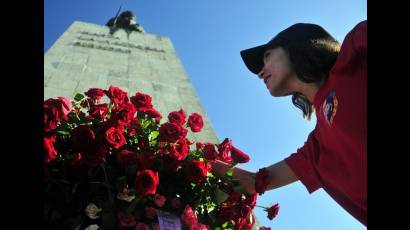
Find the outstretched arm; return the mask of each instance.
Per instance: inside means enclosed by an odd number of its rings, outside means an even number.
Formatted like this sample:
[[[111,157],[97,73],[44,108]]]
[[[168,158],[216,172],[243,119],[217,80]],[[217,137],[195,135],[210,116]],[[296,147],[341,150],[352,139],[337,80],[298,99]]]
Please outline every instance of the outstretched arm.
[[[268,180],[269,182],[267,190],[269,190],[281,187],[296,181],[298,180],[296,176],[286,163],[284,160],[274,164],[266,168],[269,172],[269,176]],[[240,180],[238,181],[248,194],[252,194],[256,193],[255,188],[255,181],[256,173],[252,172],[236,167],[235,167],[233,171],[233,177]],[[221,161],[217,161],[212,164],[212,169],[214,173],[221,177],[225,177],[224,176],[230,165]]]

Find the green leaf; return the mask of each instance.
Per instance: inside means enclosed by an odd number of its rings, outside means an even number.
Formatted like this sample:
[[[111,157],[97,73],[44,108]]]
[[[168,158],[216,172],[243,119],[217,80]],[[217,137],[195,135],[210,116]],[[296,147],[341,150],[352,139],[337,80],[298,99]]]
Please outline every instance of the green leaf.
[[[233,177],[233,168],[229,168],[226,173],[225,175],[228,177]]]
[[[70,135],[70,132],[69,131],[59,130],[55,132],[59,133],[57,134],[66,135]]]
[[[217,205],[221,204],[222,203],[228,199],[229,197],[229,195],[218,188],[216,188],[215,192],[215,196]]]
[[[79,93],[77,93],[74,98],[74,101],[78,102],[83,100],[85,97],[83,94]]]
[[[159,134],[159,131],[152,131],[149,136],[149,139],[150,141],[157,138]]]

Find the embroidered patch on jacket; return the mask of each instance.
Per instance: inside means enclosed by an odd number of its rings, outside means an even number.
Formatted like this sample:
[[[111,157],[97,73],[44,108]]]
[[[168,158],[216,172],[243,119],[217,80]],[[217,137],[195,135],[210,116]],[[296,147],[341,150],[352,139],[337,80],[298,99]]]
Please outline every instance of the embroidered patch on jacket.
[[[328,94],[325,101],[323,102],[322,107],[322,112],[323,114],[325,119],[329,125],[332,125],[334,117],[335,117],[337,111],[338,101],[336,97],[335,93],[332,89]]]

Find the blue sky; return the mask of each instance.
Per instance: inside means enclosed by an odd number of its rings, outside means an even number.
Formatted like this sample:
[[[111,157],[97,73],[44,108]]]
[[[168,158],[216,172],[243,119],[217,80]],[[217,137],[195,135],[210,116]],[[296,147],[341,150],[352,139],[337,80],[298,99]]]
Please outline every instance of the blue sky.
[[[315,117],[309,122],[302,119],[301,112],[291,105],[290,97],[274,98],[269,94],[263,82],[249,72],[240,58],[239,51],[248,48],[265,43],[277,33],[296,22],[307,22],[321,25],[341,43],[346,34],[359,22],[367,19],[367,2],[363,0],[323,0],[301,1],[291,0],[283,1],[261,0],[254,1],[236,0],[213,0],[203,1],[181,0],[72,0],[68,1],[44,0],[44,48],[45,52],[68,27],[75,20],[99,24],[103,24],[116,13],[120,4],[123,3],[123,9],[133,11],[136,15],[138,23],[143,26],[146,32],[165,36],[170,38],[188,74],[206,112],[220,140],[228,137],[233,140],[234,145],[248,153],[252,159],[241,167],[254,171],[283,159],[301,147],[316,123]],[[268,220],[264,212],[256,207],[255,212],[261,224],[276,229],[335,230],[358,230],[366,228],[353,218],[321,189],[310,195],[300,181],[287,186],[267,192],[258,199],[258,204],[268,206],[278,202],[281,207],[278,217],[272,221]]]

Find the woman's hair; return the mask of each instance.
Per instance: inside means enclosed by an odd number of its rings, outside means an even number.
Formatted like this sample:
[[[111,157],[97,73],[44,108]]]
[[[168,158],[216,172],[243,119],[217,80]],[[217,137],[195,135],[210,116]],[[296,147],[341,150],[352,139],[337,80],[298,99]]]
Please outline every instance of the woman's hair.
[[[331,36],[314,40],[299,42],[285,42],[279,45],[281,47],[285,50],[288,55],[291,65],[299,80],[306,83],[315,83],[320,86],[324,84],[327,80],[331,69],[335,64],[340,48],[339,42]],[[304,118],[310,119],[314,109],[312,103],[308,100],[306,96],[298,92],[294,92],[292,96],[292,103],[298,108],[302,110]]]

